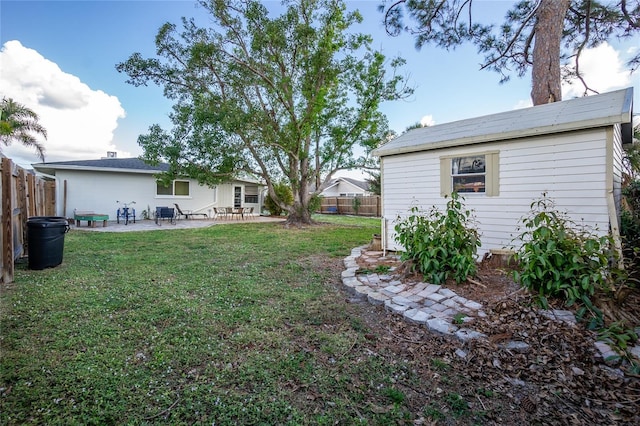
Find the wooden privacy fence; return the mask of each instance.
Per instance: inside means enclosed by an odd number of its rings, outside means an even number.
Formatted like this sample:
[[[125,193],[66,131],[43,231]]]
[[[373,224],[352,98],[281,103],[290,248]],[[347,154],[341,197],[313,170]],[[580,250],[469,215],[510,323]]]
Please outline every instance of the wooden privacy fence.
[[[323,197],[320,210],[320,213],[328,214],[357,215],[379,217],[381,216],[381,202],[379,196],[366,196],[362,197]]]
[[[0,243],[2,248],[2,261],[0,272],[1,281],[5,283],[13,282],[15,260],[22,256],[28,255],[27,232],[27,218],[34,216],[53,216],[55,212],[55,182],[42,179],[14,164],[11,159],[3,157],[1,163],[0,201],[1,225]]]

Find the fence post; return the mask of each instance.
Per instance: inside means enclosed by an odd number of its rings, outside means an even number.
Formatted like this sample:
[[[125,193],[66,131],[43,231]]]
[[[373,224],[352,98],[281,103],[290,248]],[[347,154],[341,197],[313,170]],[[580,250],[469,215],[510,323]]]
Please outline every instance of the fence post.
[[[16,213],[20,216],[13,219],[19,223],[19,228],[21,229],[20,240],[18,241],[14,241],[14,261],[18,256],[26,254],[26,247],[28,239],[27,234],[27,228],[28,210],[27,206],[28,202],[28,198],[26,190],[26,186],[27,174],[23,168],[18,167],[17,170],[16,199],[17,209]],[[16,250],[15,244],[20,244],[19,250]],[[16,229],[14,232],[18,232]]]
[[[45,181],[44,184],[45,191],[44,192],[44,201],[45,215],[49,216],[53,216],[57,215],[56,208],[56,185],[54,181]]]
[[[2,218],[2,281],[5,283],[13,282],[14,278],[14,246],[13,248],[14,234],[12,204],[13,193],[12,195],[12,161],[7,158],[2,158],[1,182],[2,188],[1,210]]]

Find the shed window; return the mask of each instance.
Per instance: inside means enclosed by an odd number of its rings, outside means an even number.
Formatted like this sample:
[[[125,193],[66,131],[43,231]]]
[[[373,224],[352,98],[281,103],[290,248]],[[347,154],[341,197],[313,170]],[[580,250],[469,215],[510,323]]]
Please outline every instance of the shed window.
[[[190,188],[189,181],[179,181],[177,180],[172,182],[172,185],[166,186],[159,182],[157,184],[157,195],[162,196],[190,196]]]
[[[485,155],[479,155],[477,156],[456,157],[451,159],[451,163],[452,167],[451,171],[452,187],[453,191],[460,193],[471,192],[486,192],[486,170]]]
[[[495,196],[499,195],[499,157],[497,152],[488,152],[486,153],[477,153],[466,155],[441,157],[441,196],[449,195],[454,191],[460,193],[473,193],[484,194],[487,196]]]

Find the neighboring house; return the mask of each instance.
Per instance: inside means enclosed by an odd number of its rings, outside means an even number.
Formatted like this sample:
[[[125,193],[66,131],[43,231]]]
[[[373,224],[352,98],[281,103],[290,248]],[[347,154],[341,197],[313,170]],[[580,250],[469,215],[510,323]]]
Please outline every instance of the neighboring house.
[[[156,181],[154,174],[168,170],[168,164],[161,164],[155,168],[136,158],[119,159],[115,158],[105,158],[98,160],[82,160],[32,164],[33,169],[41,175],[56,180],[56,211],[59,216],[73,217],[74,210],[108,214],[111,220],[115,220],[117,209],[125,203],[136,202],[130,206],[136,209],[136,218],[141,218],[144,210],[149,209],[153,215],[156,207],[174,207],[174,203],[178,204],[182,210],[190,210],[194,213],[206,213],[209,217],[213,217],[213,207],[254,207],[255,214],[259,214],[263,205],[262,194],[263,185],[257,182],[248,180],[237,180],[211,187],[201,185],[192,179],[175,179],[169,187],[163,186]]]
[[[369,190],[369,183],[346,177],[337,177],[339,178],[332,179],[328,186],[322,191],[320,195],[326,197],[345,197],[368,196],[373,195]]]
[[[593,227],[600,234],[611,233],[619,238],[619,226],[623,149],[623,144],[632,143],[632,88],[609,93],[543,105],[413,130],[394,139],[373,152],[380,157],[384,247],[391,250],[402,250],[395,239],[394,226],[398,217],[407,217],[412,205],[427,210],[433,205],[444,211],[448,196],[454,189],[463,196],[466,208],[474,211],[482,243],[479,256],[493,249],[502,249],[511,245],[514,237],[519,234],[518,225],[521,218],[528,215],[532,202],[541,198],[543,193],[555,201],[557,210],[567,212],[575,222]]]

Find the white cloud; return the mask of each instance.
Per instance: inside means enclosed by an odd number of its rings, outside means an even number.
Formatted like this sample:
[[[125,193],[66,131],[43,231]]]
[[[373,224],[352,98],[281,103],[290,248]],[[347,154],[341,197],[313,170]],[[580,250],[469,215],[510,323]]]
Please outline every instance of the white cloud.
[[[581,74],[589,87],[594,90],[600,93],[608,92],[617,89],[627,87],[631,85],[631,76],[619,54],[612,46],[605,42],[595,48],[585,49],[580,56],[579,64]],[[562,90],[563,99],[570,99],[574,97],[582,97],[585,89],[583,85],[578,79],[574,79],[571,83],[563,83]]]
[[[519,100],[513,107],[514,111],[516,109],[520,109],[527,108],[533,106],[533,104],[530,98],[529,99],[523,100]]]
[[[131,157],[130,153],[117,150],[113,142],[114,132],[118,125],[117,120],[125,117],[125,112],[117,97],[108,95],[102,91],[92,89],[75,76],[64,72],[54,63],[48,60],[36,51],[25,47],[18,41],[7,41],[0,51],[0,92],[2,96],[10,98],[26,106],[39,115],[39,122],[47,129],[48,137],[44,142],[46,162],[82,159],[95,159],[105,156],[107,151],[117,151],[119,157]],[[15,143],[8,147],[2,147],[3,153],[25,168],[31,163],[40,161],[33,151]]]
[[[432,115],[424,115],[420,120],[420,124],[423,126],[432,126],[436,123]]]

